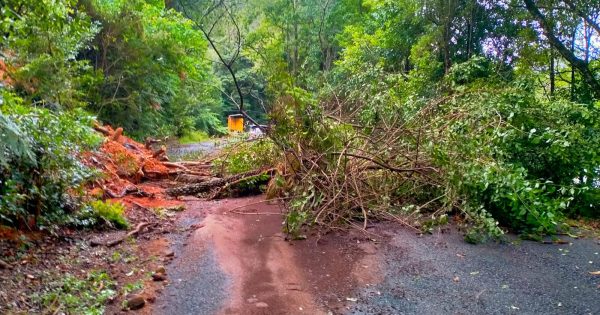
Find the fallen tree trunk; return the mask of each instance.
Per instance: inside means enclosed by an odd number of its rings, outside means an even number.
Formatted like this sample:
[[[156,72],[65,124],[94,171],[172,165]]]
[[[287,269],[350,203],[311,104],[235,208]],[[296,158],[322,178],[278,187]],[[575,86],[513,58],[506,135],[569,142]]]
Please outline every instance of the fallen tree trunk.
[[[198,169],[209,169],[213,167],[212,164],[207,164],[191,162],[163,162],[164,165],[168,167],[178,168],[183,169],[193,168]]]
[[[209,162],[203,162],[185,161],[180,161],[176,163],[175,164],[191,166],[208,167],[212,167],[212,164]]]
[[[209,191],[215,188],[219,188],[232,183],[238,183],[242,180],[248,178],[268,173],[272,174],[276,170],[273,168],[269,169],[263,169],[255,170],[244,173],[223,178],[218,178],[210,180],[205,182],[194,184],[186,185],[178,187],[167,189],[166,193],[171,196],[191,195],[195,195],[201,193]]]

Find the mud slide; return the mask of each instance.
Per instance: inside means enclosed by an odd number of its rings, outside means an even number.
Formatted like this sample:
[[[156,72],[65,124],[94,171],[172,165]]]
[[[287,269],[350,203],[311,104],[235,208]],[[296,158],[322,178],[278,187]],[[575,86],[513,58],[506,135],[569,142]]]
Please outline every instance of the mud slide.
[[[367,286],[376,281],[375,272],[377,263],[375,246],[366,235],[333,233],[324,237],[314,236],[304,241],[286,241],[281,231],[283,218],[279,206],[266,203],[260,196],[214,202],[198,201],[188,201],[188,210],[180,219],[181,228],[195,227],[188,238],[172,240],[178,256],[168,270],[171,283],[165,289],[164,296],[153,309],[153,314],[317,314],[340,313],[346,309],[346,302],[354,300],[352,293],[354,289]]]

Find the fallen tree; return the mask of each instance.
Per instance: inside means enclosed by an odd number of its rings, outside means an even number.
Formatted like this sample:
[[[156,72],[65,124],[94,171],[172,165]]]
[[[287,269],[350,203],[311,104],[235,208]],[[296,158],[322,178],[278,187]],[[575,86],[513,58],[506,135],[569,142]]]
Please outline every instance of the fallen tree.
[[[275,171],[274,167],[270,169],[264,169],[254,170],[247,172],[222,178],[214,178],[204,182],[186,185],[170,188],[165,191],[167,195],[173,196],[190,195],[195,195],[213,190],[214,189],[221,189],[224,187],[230,187],[248,179],[265,174],[272,176]]]

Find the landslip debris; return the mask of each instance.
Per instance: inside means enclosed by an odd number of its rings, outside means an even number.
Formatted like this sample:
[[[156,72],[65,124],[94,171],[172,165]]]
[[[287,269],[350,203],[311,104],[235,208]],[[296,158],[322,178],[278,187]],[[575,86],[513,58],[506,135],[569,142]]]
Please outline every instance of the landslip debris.
[[[88,166],[99,170],[103,175],[88,186],[88,193],[99,198],[109,199],[123,202],[128,207],[175,209],[182,207],[183,203],[175,198],[184,195],[196,195],[207,193],[209,198],[218,198],[224,196],[224,190],[241,183],[246,179],[267,174],[272,176],[275,169],[263,169],[255,170],[241,174],[220,178],[211,173],[212,166],[211,162],[195,161],[189,161],[171,162],[166,154],[166,147],[156,140],[148,138],[144,144],[138,142],[124,135],[122,127],[114,129],[110,126],[96,124],[93,128],[104,136],[104,140],[98,151],[83,153],[83,163]]]

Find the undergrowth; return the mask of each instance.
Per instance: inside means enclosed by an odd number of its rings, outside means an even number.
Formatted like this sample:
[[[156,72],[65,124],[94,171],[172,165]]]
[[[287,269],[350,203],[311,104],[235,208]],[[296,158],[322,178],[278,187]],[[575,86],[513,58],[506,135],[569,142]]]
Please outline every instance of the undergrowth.
[[[98,201],[93,201],[88,205],[92,208],[93,213],[96,217],[101,219],[117,228],[123,229],[127,229],[129,226],[128,220],[124,217],[125,207],[121,202],[106,201],[96,200]]]
[[[109,200],[105,201],[99,200],[91,201],[86,204],[74,215],[64,222],[71,226],[79,228],[87,228],[107,226],[111,228],[125,229],[129,228],[129,224],[124,214],[125,210],[125,206],[120,202],[114,202]]]
[[[29,106],[13,93],[3,91],[1,98],[0,115],[0,197],[0,223],[19,227],[33,217],[38,225],[49,228],[73,214],[81,205],[80,197],[83,193],[83,186],[98,174],[82,164],[78,157],[84,150],[91,150],[97,147],[101,138],[91,128],[93,117],[80,110],[68,112],[54,112],[47,109]]]
[[[105,306],[109,299],[116,295],[116,283],[106,272],[98,271],[90,271],[84,279],[78,277],[70,274],[66,274],[58,280],[49,284],[49,289],[33,296],[33,299],[39,302],[43,307],[45,313],[54,314],[64,313],[71,314],[80,314],[99,315],[104,313]]]

